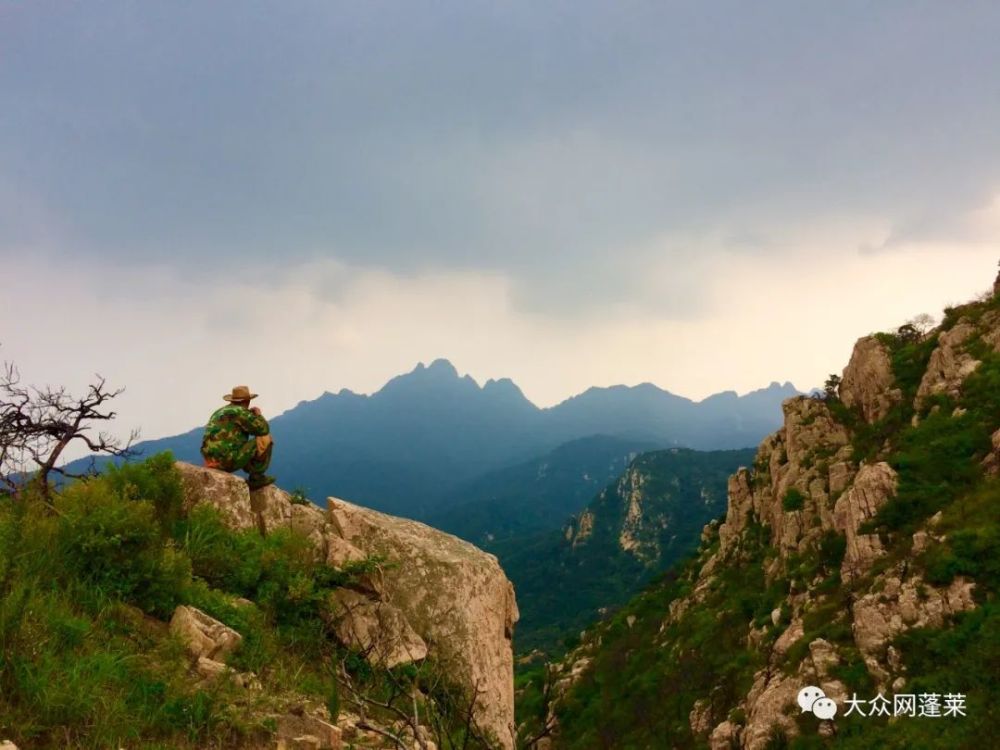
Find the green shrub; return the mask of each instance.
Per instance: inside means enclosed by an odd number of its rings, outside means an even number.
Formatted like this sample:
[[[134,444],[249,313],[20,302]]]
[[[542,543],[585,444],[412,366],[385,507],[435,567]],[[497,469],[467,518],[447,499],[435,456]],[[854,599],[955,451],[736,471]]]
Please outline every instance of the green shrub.
[[[310,505],[311,503],[304,488],[296,488],[291,491],[289,500],[292,504],[305,505]]]
[[[194,509],[186,523],[181,528],[182,548],[191,559],[194,573],[213,587],[253,600],[274,620],[286,623],[314,618],[322,607],[329,589],[350,582],[365,565],[355,565],[339,572],[316,558],[312,542],[288,529],[279,529],[264,537],[254,530],[234,532],[227,528],[214,509],[206,506]]]
[[[53,571],[65,581],[78,579],[107,598],[127,601],[161,617],[167,617],[180,601],[191,574],[189,560],[164,539],[153,503],[139,499],[123,501],[107,490],[107,486],[100,480],[76,483],[56,498],[55,506],[59,513],[56,532],[50,552]]]
[[[782,507],[784,511],[789,512],[803,510],[805,501],[805,494],[793,487],[787,490],[782,500]]]
[[[846,537],[836,531],[831,529],[824,532],[819,541],[818,551],[820,564],[828,570],[839,570],[846,552]]]
[[[889,457],[889,464],[900,474],[897,495],[882,506],[875,518],[864,527],[863,531],[897,531],[912,532],[920,523],[964,492],[971,491],[982,475],[980,462],[989,444],[989,430],[976,413],[971,411],[955,418],[949,410],[943,409],[922,419],[918,426],[907,429],[900,437],[897,450]]]
[[[165,452],[153,456],[140,463],[125,463],[119,466],[112,464],[108,466],[101,480],[110,491],[121,499],[146,501],[152,503],[157,518],[165,530],[169,530],[171,525],[181,516],[183,493],[181,478],[174,466],[174,459],[171,453]]]
[[[948,584],[955,576],[962,575],[978,579],[983,578],[990,582],[1000,578],[1000,525],[995,524],[985,527],[958,530],[949,535],[945,544],[932,546],[923,557],[927,580],[931,583],[942,585]]]

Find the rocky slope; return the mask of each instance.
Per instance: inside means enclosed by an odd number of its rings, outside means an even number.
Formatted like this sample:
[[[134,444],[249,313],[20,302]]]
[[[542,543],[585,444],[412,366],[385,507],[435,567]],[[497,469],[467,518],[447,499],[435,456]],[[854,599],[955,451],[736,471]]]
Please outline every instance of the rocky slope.
[[[309,502],[294,502],[291,495],[274,486],[250,493],[244,480],[230,474],[178,462],[184,489],[184,508],[188,513],[201,504],[213,506],[232,529],[257,529],[265,536],[285,527],[308,539],[319,557],[334,567],[375,557],[383,562],[358,589],[338,589],[329,615],[334,632],[345,645],[361,653],[376,666],[390,668],[432,659],[443,681],[458,688],[463,699],[470,700],[472,719],[485,737],[492,737],[498,747],[513,748],[513,699],[511,638],[518,615],[513,588],[495,559],[470,544],[419,523],[392,517],[331,497],[324,512]]]
[[[909,327],[860,339],[839,381],[831,379],[826,397],[788,399],[783,405],[784,425],[761,443],[753,463],[730,477],[725,520],[705,527],[698,555],[607,622],[586,633],[583,644],[555,667],[543,701],[524,688],[532,709],[522,730],[540,747],[698,747],[758,749],[784,747],[955,747],[979,744],[989,736],[1000,646],[996,600],[1000,575],[1000,483],[995,480],[1000,458],[1000,297],[994,294],[946,312],[942,325],[926,334]],[[798,691],[809,684],[818,686],[844,710],[847,697],[902,693],[968,694],[967,717],[939,721],[838,716],[822,721],[796,707]]]
[[[725,506],[726,476],[753,455],[751,450],[698,452],[681,448],[640,454],[577,515],[569,519],[563,529],[526,538],[515,538],[495,544],[493,548],[517,588],[523,616],[515,646],[518,654],[550,650],[597,619],[600,613],[624,603],[652,577],[695,548],[702,525],[722,512]]]

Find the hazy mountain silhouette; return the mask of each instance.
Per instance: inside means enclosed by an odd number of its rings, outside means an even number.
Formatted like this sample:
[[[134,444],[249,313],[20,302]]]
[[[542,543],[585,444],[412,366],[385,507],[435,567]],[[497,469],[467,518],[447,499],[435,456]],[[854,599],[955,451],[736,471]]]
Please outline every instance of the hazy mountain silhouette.
[[[434,509],[460,501],[453,491],[484,473],[530,460],[578,438],[601,435],[642,442],[644,447],[685,446],[702,450],[752,446],[781,424],[780,402],[798,392],[790,383],[777,384],[741,397],[729,391],[696,403],[649,384],[590,389],[551,408],[538,409],[510,379],[491,380],[480,387],[470,376],[461,376],[450,362],[441,359],[394,378],[372,396],[344,390],[304,402],[270,420],[276,446],[273,472],[283,486],[304,488],[318,502],[332,494],[390,512],[421,518]],[[179,435],[145,442],[139,446],[145,455],[169,449],[180,459],[198,462],[201,432],[201,428]]]

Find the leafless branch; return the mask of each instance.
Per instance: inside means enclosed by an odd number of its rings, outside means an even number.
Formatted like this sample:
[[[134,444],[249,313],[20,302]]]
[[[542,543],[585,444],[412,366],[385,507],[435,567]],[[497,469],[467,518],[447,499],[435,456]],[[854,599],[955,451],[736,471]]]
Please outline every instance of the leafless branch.
[[[534,734],[529,736],[518,745],[529,750],[536,747],[543,738],[551,736],[556,726],[555,717],[552,709],[553,691],[557,673],[552,664],[546,662],[545,667],[546,672],[543,685],[541,709],[544,713],[540,729]]]
[[[110,389],[102,376],[97,375],[82,397],[73,396],[63,387],[37,387],[22,384],[20,373],[13,363],[5,362],[0,373],[0,485],[3,493],[18,498],[29,483],[36,486],[43,500],[50,503],[50,475],[54,473],[69,477],[78,477],[82,474],[67,471],[58,464],[66,448],[75,442],[82,443],[91,454],[125,458],[134,455],[133,444],[139,437],[135,430],[123,441],[105,432],[92,433],[95,423],[111,421],[118,415],[106,405],[124,392],[124,388]],[[89,475],[97,468],[92,460]]]
[[[400,748],[414,747],[424,750],[434,746],[426,735],[431,730],[437,740],[436,746],[442,750],[449,748],[457,750],[459,746],[452,743],[444,727],[445,714],[433,696],[442,687],[440,670],[433,670],[425,676],[431,682],[419,689],[417,684],[401,678],[390,669],[385,672],[385,686],[389,688],[387,694],[376,697],[372,692],[358,688],[342,662],[339,667],[339,683],[347,690],[346,701],[357,709],[364,725],[359,722],[358,727],[369,729],[391,740]],[[490,748],[495,745],[477,731],[474,720],[475,711],[481,692],[477,683],[474,695],[464,709],[462,715],[464,727],[461,749],[466,750],[472,740],[480,747]],[[397,727],[392,731],[375,727],[366,717],[371,708],[388,718]],[[422,722],[418,692],[423,692],[425,697]],[[400,705],[401,699],[406,702]]]

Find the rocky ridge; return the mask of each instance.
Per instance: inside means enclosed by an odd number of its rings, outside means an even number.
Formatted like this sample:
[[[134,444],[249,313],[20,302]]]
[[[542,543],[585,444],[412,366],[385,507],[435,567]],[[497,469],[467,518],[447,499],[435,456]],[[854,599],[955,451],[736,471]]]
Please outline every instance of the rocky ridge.
[[[858,341],[835,393],[823,397],[796,397],[783,402],[784,425],[761,443],[752,467],[743,468],[730,478],[725,519],[705,526],[702,547],[690,575],[689,592],[671,602],[660,632],[666,634],[717,591],[721,574],[762,559],[765,586],[786,590],[769,616],[748,622],[744,643],[758,665],[748,690],[735,702],[721,703],[713,694],[696,699],[688,718],[690,734],[713,749],[763,750],[777,736],[792,738],[802,732],[795,700],[800,687],[813,683],[842,705],[850,690],[843,677],[858,659],[876,691],[902,691],[911,679],[894,639],[912,628],[946,628],[954,616],[977,608],[976,581],[962,575],[933,583],[916,561],[935,554],[948,539],[938,528],[941,512],[921,520],[903,536],[874,527],[882,510],[898,496],[900,476],[891,463],[893,440],[934,413],[964,419],[966,386],[985,358],[1000,352],[1000,315],[995,298],[987,298],[949,313],[941,327],[923,334],[901,328],[899,336],[868,336]],[[616,627],[614,623],[587,632],[583,643],[554,668],[548,733],[536,746],[559,745],[559,705],[589,673],[607,635]],[[996,474],[1000,465],[1000,426],[994,418],[992,444],[981,461],[989,473]],[[834,735],[837,719],[818,723],[820,735]],[[929,353],[915,379],[906,362],[919,362],[922,351]],[[665,634],[657,646],[669,650],[678,648]]]
[[[474,724],[501,748],[513,748],[513,659],[510,642],[518,615],[513,588],[494,557],[468,543],[416,522],[392,517],[331,497],[325,512],[311,503],[299,501],[274,485],[251,493],[242,479],[223,472],[177,462],[184,489],[185,512],[203,504],[213,507],[228,526],[236,530],[255,530],[264,535],[286,527],[308,539],[318,557],[335,567],[372,558],[383,561],[373,574],[364,577],[356,589],[336,589],[331,596],[329,619],[333,631],[345,646],[364,654],[374,665],[389,668],[433,658],[443,676],[470,700]],[[191,608],[175,613],[173,626],[185,636],[198,658],[213,661],[239,641],[239,635]],[[206,663],[205,672],[220,672],[220,668]],[[220,638],[228,645],[215,647]]]

